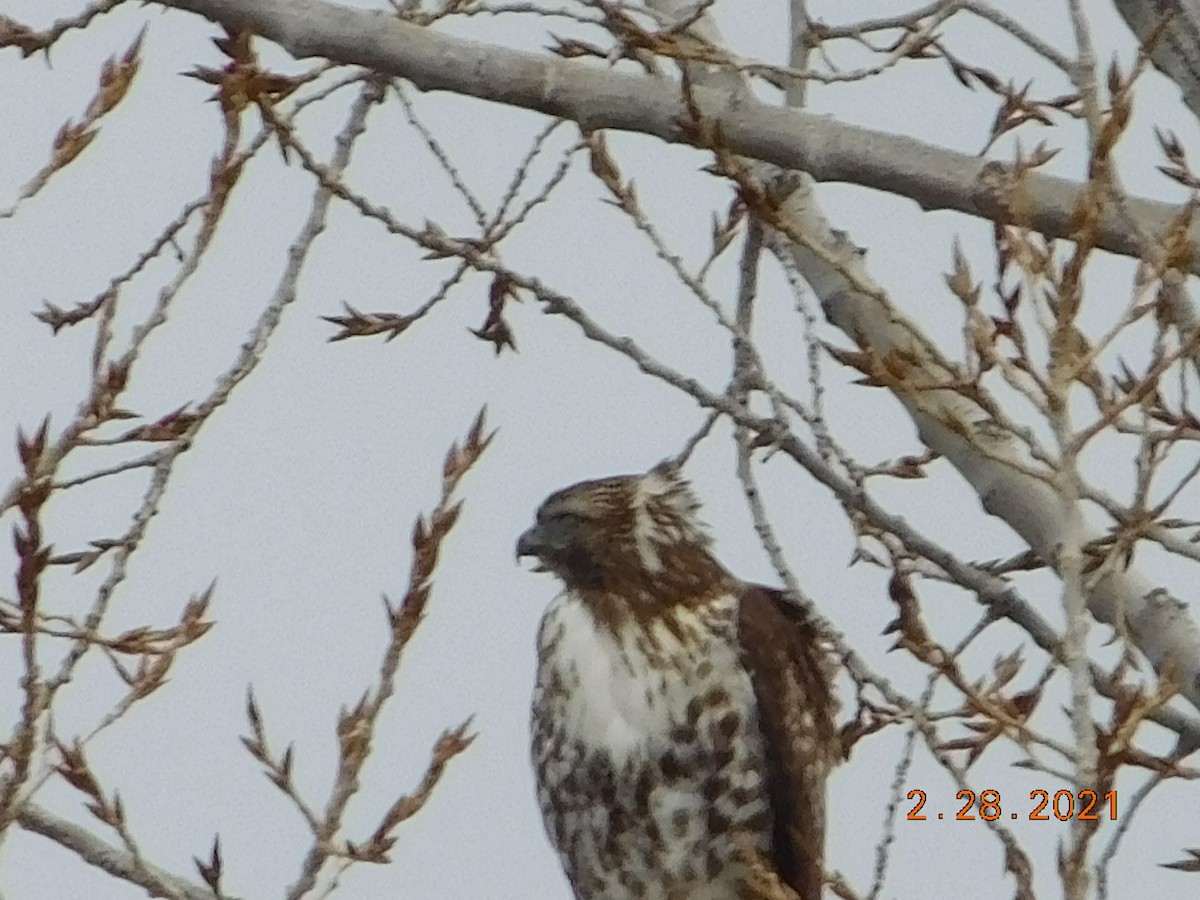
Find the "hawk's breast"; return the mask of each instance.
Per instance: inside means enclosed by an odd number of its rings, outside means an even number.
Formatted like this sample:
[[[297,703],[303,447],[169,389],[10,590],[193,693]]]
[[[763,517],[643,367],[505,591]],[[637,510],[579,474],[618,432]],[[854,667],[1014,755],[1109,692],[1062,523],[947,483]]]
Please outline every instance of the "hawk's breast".
[[[730,595],[693,608],[677,607],[647,621],[628,616],[598,619],[583,600],[566,592],[548,608],[539,634],[539,668],[533,707],[533,752],[540,803],[548,831],[579,899],[591,900],[733,900],[745,870],[740,857],[747,849],[767,850],[770,836],[770,811],[764,776],[764,745],[759,729],[753,685],[739,658],[736,630],[738,599]]]

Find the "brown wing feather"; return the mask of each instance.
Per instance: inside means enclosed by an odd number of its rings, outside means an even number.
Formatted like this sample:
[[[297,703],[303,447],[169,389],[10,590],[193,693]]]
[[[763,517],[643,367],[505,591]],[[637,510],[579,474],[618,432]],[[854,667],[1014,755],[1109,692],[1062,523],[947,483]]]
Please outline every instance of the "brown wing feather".
[[[759,725],[767,746],[767,778],[773,817],[772,863],[778,874],[804,900],[820,900],[823,871],[826,779],[839,754],[827,667],[814,629],[801,610],[786,601],[781,591],[747,584],[740,603],[739,632],[743,662],[751,677],[758,707]]]

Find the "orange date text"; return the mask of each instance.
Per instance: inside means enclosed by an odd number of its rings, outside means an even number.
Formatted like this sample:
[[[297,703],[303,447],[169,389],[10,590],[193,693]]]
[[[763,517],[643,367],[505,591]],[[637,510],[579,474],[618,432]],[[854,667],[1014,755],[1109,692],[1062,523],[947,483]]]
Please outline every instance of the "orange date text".
[[[1019,811],[1014,811],[1012,804],[1005,808],[999,791],[991,789],[976,792],[964,789],[955,795],[961,805],[951,818],[945,813],[929,813],[925,811],[927,796],[924,790],[914,789],[908,792],[907,797],[913,804],[906,817],[909,821],[923,821],[933,818],[940,820],[948,818],[958,821],[1013,819],[1024,818],[1031,821],[1097,821],[1105,817],[1114,821],[1117,817],[1117,792],[1113,790],[1100,795],[1096,791],[1085,789],[1076,792],[1061,790],[1052,793],[1046,790],[1034,790],[1029,793],[1028,802],[1021,801]]]

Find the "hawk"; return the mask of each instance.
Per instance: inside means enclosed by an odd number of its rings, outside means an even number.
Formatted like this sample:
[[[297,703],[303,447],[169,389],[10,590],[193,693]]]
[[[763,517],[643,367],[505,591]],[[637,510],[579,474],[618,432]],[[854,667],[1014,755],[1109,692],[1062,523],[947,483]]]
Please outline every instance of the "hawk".
[[[566,586],[548,608],[539,628],[537,677],[532,706],[532,751],[539,801],[547,832],[578,900],[740,900],[764,896],[761,879],[767,870],[773,895],[819,900],[822,886],[826,778],[840,752],[826,661],[813,626],[779,591],[745,583],[732,576],[713,555],[711,538],[697,517],[699,502],[674,465],[662,464],[647,473],[581,482],[548,496],[517,544],[517,557],[532,556]]]

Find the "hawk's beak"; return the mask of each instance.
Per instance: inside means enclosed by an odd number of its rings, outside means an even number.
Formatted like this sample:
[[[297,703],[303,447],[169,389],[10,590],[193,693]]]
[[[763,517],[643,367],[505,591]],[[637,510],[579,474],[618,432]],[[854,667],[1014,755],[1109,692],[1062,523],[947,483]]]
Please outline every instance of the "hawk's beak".
[[[519,536],[516,546],[516,558],[518,562],[524,557],[531,556],[538,558],[544,545],[544,540],[538,525],[534,525]],[[536,565],[533,571],[544,571],[544,566]]]

